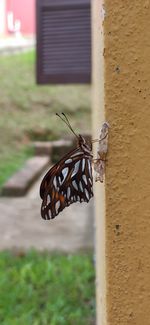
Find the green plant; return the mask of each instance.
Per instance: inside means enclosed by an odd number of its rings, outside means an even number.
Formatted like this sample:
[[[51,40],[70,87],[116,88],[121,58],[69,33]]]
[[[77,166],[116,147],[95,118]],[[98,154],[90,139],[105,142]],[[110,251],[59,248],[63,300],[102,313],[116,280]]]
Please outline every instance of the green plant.
[[[51,255],[47,253],[42,254],[34,251],[31,251],[26,254],[15,255],[9,252],[0,252],[0,324],[3,325],[75,325],[89,325],[93,324],[95,316],[94,277],[94,269],[91,255],[86,254],[74,255],[61,255],[59,254]]]

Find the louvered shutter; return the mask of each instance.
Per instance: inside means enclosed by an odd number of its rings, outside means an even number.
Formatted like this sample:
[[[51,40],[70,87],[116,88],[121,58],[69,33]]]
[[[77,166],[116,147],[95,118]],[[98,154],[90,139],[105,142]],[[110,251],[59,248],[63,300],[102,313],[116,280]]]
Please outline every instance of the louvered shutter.
[[[90,83],[91,79],[91,17],[90,0],[37,0],[37,83],[41,84],[54,83]]]

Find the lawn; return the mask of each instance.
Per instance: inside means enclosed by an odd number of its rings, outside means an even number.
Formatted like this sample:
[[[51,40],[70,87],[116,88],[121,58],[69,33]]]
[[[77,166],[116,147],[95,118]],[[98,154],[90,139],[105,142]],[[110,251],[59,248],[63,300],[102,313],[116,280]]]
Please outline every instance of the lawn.
[[[7,179],[9,175],[21,166],[28,155],[30,155],[29,151],[26,149],[31,140],[41,139],[44,140],[44,136],[48,133],[48,139],[56,139],[64,135],[69,135],[69,131],[63,123],[56,117],[55,113],[63,111],[68,114],[69,117],[74,129],[78,132],[89,132],[91,127],[90,106],[90,86],[86,85],[58,85],[38,86],[35,82],[35,54],[33,50],[31,52],[8,56],[0,57],[0,73],[1,77],[0,98],[0,138],[1,142],[0,151],[0,186]]]
[[[92,256],[84,254],[80,255],[50,255],[47,253],[37,253],[34,251],[30,251],[26,255],[22,254],[16,255],[9,252],[0,252],[0,324],[3,325],[93,325],[95,316],[95,293],[94,276],[95,278]]]

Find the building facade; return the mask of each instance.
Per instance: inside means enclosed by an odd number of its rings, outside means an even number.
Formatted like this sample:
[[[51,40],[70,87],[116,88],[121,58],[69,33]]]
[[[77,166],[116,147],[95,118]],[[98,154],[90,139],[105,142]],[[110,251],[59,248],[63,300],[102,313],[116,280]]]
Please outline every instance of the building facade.
[[[34,35],[35,33],[35,0],[0,0],[0,36],[6,36],[16,34],[14,33],[19,32],[24,35]]]

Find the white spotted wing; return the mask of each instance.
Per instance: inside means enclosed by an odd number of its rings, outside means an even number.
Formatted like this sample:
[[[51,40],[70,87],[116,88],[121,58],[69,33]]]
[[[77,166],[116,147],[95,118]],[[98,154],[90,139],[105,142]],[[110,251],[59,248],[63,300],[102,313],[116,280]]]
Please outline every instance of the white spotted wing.
[[[69,153],[51,168],[45,176],[41,184],[40,191],[40,195],[42,199],[41,214],[42,218],[47,219],[51,219],[58,215],[64,208],[75,202],[88,202],[93,195],[92,161],[92,156],[91,152],[86,149],[86,151],[79,147]]]

